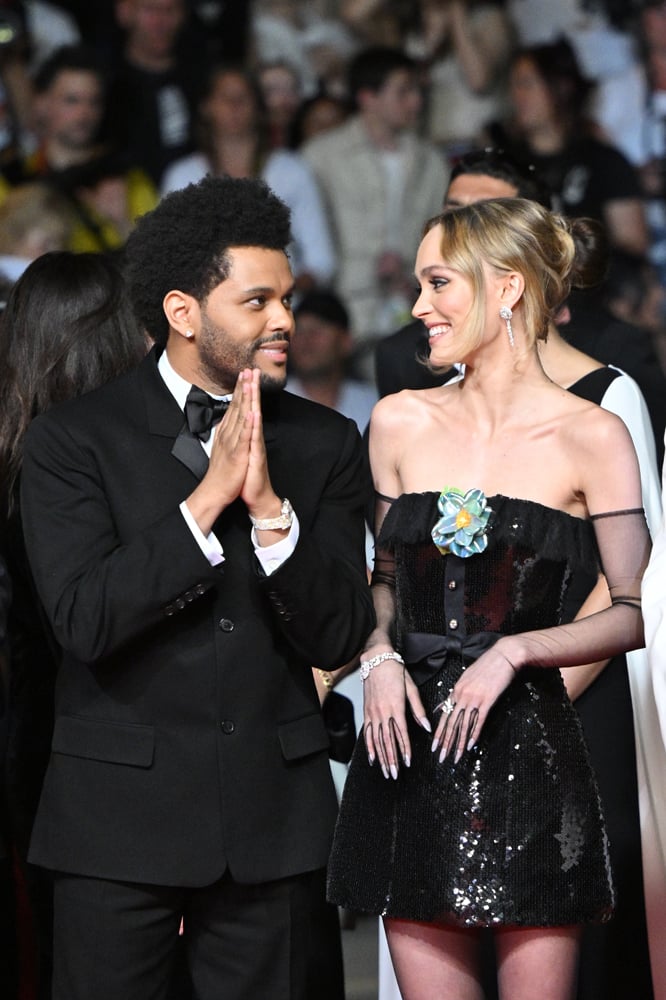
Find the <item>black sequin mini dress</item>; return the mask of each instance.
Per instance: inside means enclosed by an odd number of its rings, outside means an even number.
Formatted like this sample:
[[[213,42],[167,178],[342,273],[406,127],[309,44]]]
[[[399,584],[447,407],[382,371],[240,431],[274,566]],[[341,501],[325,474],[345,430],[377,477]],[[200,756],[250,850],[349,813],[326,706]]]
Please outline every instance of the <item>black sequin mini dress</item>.
[[[578,717],[569,700],[558,669],[522,669],[491,710],[475,748],[463,754],[458,764],[431,751],[432,737],[409,718],[412,767],[401,766],[397,780],[385,779],[377,763],[370,767],[362,739],[358,741],[346,782],[329,868],[329,900],[350,910],[428,922],[441,921],[463,926],[552,926],[608,920],[614,903],[606,836],[597,789]],[[403,651],[434,729],[439,716],[436,710],[486,637],[557,626],[570,576],[577,566],[597,566],[599,558],[591,523],[529,501],[490,496],[486,551],[467,557],[441,554],[429,534],[437,519],[437,493],[404,494],[389,508],[377,546],[394,554],[396,581],[396,648]]]

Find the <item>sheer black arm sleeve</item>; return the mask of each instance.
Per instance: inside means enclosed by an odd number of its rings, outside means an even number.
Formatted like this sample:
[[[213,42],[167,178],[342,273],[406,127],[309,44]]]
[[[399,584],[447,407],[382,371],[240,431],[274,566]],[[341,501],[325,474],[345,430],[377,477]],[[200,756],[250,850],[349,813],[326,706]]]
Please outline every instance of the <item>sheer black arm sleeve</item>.
[[[522,665],[562,667],[601,660],[644,645],[643,622],[641,612],[641,582],[649,557],[651,543],[643,509],[632,509],[600,513],[592,516],[604,574],[606,578],[612,602],[611,607],[566,625],[523,634],[528,653]]]

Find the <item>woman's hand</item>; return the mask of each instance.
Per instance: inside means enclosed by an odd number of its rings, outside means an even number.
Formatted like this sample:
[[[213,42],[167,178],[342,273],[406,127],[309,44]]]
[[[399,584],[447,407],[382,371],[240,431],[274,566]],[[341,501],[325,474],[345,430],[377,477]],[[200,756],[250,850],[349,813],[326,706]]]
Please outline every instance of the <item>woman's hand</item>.
[[[452,754],[456,764],[465,750],[469,750],[476,744],[490,709],[516,676],[518,668],[503,651],[500,640],[477,660],[465,669],[446,699],[439,705],[442,715],[436,729],[432,745],[432,752],[439,750],[440,762]]]
[[[385,778],[397,779],[400,760],[409,768],[411,761],[411,748],[406,721],[406,706],[408,705],[416,722],[429,732],[431,728],[415,684],[400,661],[387,659],[372,668],[364,682],[364,736],[368,760],[371,765],[378,760]],[[391,651],[386,647],[370,647],[362,656],[361,662],[371,660],[375,656]]]

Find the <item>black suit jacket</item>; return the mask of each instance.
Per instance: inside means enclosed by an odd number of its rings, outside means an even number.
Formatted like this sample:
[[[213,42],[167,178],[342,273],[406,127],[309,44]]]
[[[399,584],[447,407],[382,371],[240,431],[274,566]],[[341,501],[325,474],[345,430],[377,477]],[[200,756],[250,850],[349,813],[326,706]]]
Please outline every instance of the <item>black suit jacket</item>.
[[[311,664],[331,668],[351,659],[374,624],[364,559],[363,510],[367,490],[358,431],[352,422],[329,410],[283,392],[265,401],[264,427],[270,475],[277,494],[290,497],[301,526],[295,551],[272,576],[264,576],[253,552],[247,510],[240,500],[226,509],[214,527],[226,555],[221,567],[210,567],[177,507],[194,489],[198,477],[171,453],[184,417],[159,375],[154,350],[138,369],[87,396],[55,408],[32,423],[25,441],[21,506],[28,554],[40,595],[64,655],[58,678],[52,754],[34,829],[30,860],[53,869],[114,879],[191,886],[212,883],[228,867],[239,882],[262,882],[325,865],[337,807],[328,764],[328,742],[311,676]]]

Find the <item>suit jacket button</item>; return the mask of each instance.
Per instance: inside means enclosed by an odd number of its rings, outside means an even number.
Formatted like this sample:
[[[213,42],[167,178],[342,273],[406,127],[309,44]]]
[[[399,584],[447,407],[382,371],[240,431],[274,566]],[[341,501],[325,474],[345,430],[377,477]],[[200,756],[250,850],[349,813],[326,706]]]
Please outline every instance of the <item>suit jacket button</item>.
[[[175,607],[171,604],[164,607],[164,614],[167,616],[172,616],[175,612]]]
[[[199,583],[193,588],[195,593],[200,596],[204,594],[205,592],[205,588],[203,584]]]
[[[185,607],[185,601],[182,597],[178,597],[174,602],[175,607],[179,610],[183,610]]]
[[[225,720],[220,723],[221,731],[226,735],[230,735],[234,733],[235,729],[235,725],[233,721],[229,720]]]
[[[233,631],[234,627],[234,623],[230,620],[225,618],[221,618],[218,624],[219,628],[224,632],[229,632]]]

